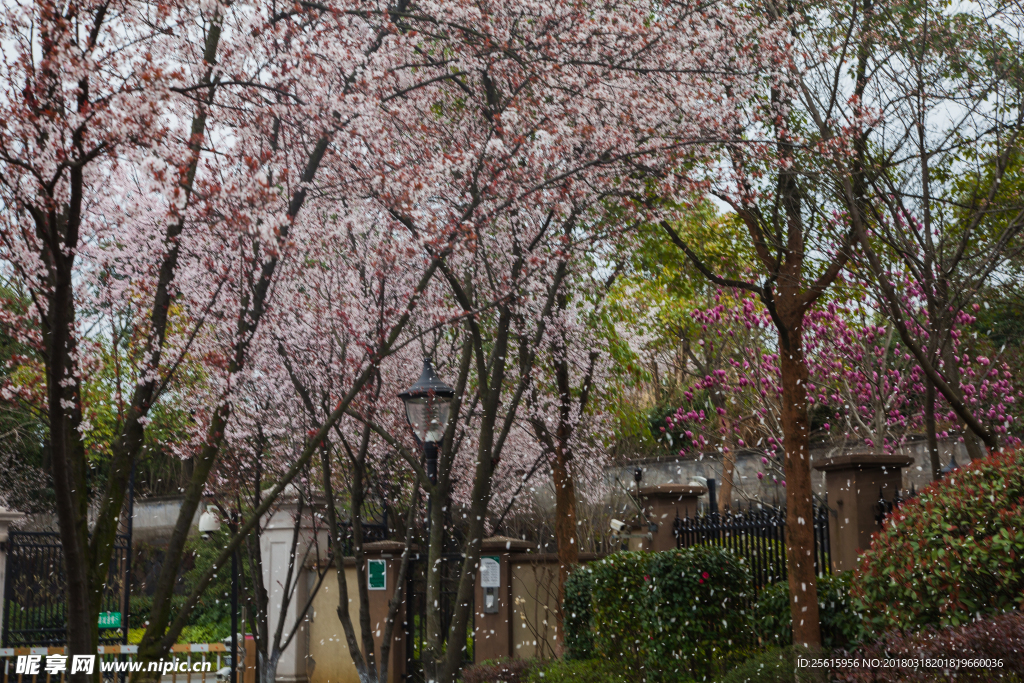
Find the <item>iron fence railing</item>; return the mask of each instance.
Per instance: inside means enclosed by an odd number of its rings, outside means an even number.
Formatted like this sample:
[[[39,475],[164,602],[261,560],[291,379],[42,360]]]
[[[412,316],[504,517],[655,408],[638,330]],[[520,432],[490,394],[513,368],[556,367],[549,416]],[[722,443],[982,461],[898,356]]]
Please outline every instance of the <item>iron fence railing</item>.
[[[65,644],[67,623],[65,587],[66,580],[60,534],[52,532],[10,531],[7,543],[7,574],[4,588],[3,647],[40,647],[61,646]],[[100,643],[104,645],[126,644],[129,612],[129,592],[127,588],[129,568],[129,536],[120,534],[116,540],[100,610],[108,619],[100,624]]]
[[[765,507],[755,508],[751,506],[745,511],[700,513],[692,517],[677,518],[674,522],[674,531],[678,547],[715,545],[729,549],[745,559],[753,578],[755,590],[787,578],[785,529],[786,523],[786,509]],[[829,538],[829,511],[825,505],[815,506],[813,521],[815,570],[819,576],[831,573]]]

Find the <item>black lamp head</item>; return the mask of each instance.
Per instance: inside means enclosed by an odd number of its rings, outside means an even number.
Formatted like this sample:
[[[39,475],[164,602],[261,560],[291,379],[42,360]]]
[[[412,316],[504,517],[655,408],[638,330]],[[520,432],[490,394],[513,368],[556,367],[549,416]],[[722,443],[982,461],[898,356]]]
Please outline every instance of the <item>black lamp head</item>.
[[[448,421],[449,405],[455,391],[437,377],[430,359],[426,358],[423,363],[423,367],[420,377],[414,385],[398,395],[405,404],[407,420],[412,427],[416,438],[422,443],[436,443],[441,441]]]

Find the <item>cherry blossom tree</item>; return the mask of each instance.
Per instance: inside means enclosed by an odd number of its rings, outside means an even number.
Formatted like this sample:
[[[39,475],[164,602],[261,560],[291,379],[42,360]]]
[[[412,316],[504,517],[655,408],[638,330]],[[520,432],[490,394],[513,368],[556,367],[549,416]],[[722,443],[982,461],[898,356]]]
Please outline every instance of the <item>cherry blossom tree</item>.
[[[140,658],[158,658],[173,643],[216,565],[172,622],[170,600],[190,524],[231,420],[234,379],[246,370],[263,316],[272,308],[282,262],[302,258],[293,229],[325,157],[346,164],[337,133],[357,127],[385,78],[370,77],[393,26],[386,11],[360,16],[314,8],[278,14],[272,6],[200,4],[13,4],[4,9],[4,104],[2,140],[3,262],[33,302],[17,329],[23,341],[37,348],[45,362],[48,420],[62,542],[68,567],[69,644],[71,653],[95,653],[97,612],[131,467],[141,447],[152,407],[171,392],[181,369],[203,367],[204,382],[195,393],[208,401],[194,407],[194,440],[179,447],[196,462],[158,584]],[[110,475],[93,529],[88,528],[86,510],[93,497],[82,442],[90,427],[82,390],[91,362],[89,354],[104,345],[88,335],[106,330],[108,310],[139,340],[126,362],[134,375],[121,402],[120,425],[109,448]],[[393,329],[385,338],[370,340],[365,361],[371,366],[400,334]],[[396,320],[400,330],[417,298],[414,286]],[[344,405],[371,375],[358,375]],[[232,543],[235,548],[255,522],[251,518]],[[9,384],[4,391],[15,395],[24,388]]]
[[[526,397],[525,418],[550,469],[555,500],[555,536],[559,562],[555,636],[562,642],[564,619],[562,609],[565,581],[579,563],[580,542],[577,515],[577,477],[580,470],[601,466],[605,459],[601,453],[601,432],[607,429],[604,410],[598,405],[610,374],[610,351],[604,302],[622,267],[620,262],[603,278],[576,273],[557,295],[551,322],[542,344],[545,348],[538,354],[531,384]],[[584,261],[582,267],[592,265]]]

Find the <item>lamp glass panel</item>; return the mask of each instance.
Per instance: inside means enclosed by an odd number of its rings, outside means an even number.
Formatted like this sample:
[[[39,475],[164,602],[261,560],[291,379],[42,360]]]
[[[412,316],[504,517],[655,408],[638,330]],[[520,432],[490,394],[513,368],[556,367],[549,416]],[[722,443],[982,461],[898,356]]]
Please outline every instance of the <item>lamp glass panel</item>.
[[[443,440],[445,430],[448,420],[450,405],[450,399],[446,398],[434,397],[432,407],[433,418],[431,421],[431,427],[426,437],[425,441],[439,442]]]
[[[447,424],[450,407],[449,403],[450,399],[434,396],[405,399],[407,418],[418,439],[423,442],[440,442],[443,438],[445,428]]]
[[[422,441],[424,437],[424,427],[427,423],[427,411],[428,409],[426,397],[419,397],[415,398],[409,398],[405,400],[407,419],[417,437]]]

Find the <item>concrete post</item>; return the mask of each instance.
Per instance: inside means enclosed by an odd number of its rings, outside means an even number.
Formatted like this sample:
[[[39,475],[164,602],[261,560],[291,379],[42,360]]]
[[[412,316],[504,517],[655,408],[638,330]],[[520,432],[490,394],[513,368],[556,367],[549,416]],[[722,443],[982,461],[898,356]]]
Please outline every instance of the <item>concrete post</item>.
[[[876,519],[879,495],[890,501],[900,489],[902,481],[901,468],[908,466],[914,461],[912,457],[901,455],[881,455],[865,452],[855,452],[832,457],[814,465],[815,469],[825,472],[830,517],[829,521],[831,557],[834,573],[854,569],[859,553],[870,546],[871,535],[880,528]]]
[[[296,559],[292,577],[295,588],[286,613],[282,614],[282,600],[287,590],[285,584],[292,550],[292,541],[298,509],[298,496],[285,490],[279,506],[266,521],[260,539],[260,547],[265,585],[268,592],[268,624],[270,634],[275,632],[280,619],[285,619],[284,633],[288,632],[298,620],[302,620],[299,630],[279,660],[276,680],[285,683],[307,683],[308,618],[300,612],[310,598],[310,573],[305,571],[303,559],[307,552],[316,553],[311,547],[316,538],[322,559],[326,559],[329,537],[327,529],[315,529],[313,522],[313,509],[308,502],[303,505],[298,542],[294,550]]]
[[[652,532],[652,538],[649,542],[645,540],[643,550],[662,551],[677,548],[673,525],[676,517],[686,517],[696,515],[699,497],[708,492],[707,487],[678,484],[662,484],[653,486],[644,487],[639,490],[640,502],[647,517],[656,527]],[[641,533],[647,529],[639,529]]]
[[[9,528],[11,524],[18,522],[24,519],[26,515],[22,513],[9,510],[5,508],[0,508],[0,629],[2,629],[4,624],[4,616],[3,612],[6,581],[6,573],[7,543],[9,539]],[[4,634],[0,631],[0,643]]]
[[[380,541],[363,544],[367,572],[370,621],[374,639],[374,652],[379,658],[383,642],[389,603],[394,593],[399,574],[404,543],[397,541]],[[402,628],[405,617],[405,605],[409,596],[406,596],[396,615],[388,667],[389,671],[388,681],[395,682],[405,680],[406,657],[405,634]],[[351,597],[357,596],[357,586],[351,584],[348,588]],[[355,621],[354,626],[358,631],[359,625]]]
[[[483,540],[480,567],[477,572],[474,593],[474,662],[479,663],[487,660],[513,657],[512,616],[512,573],[510,559],[510,554],[524,552],[533,546],[530,542],[503,536],[495,536]]]

